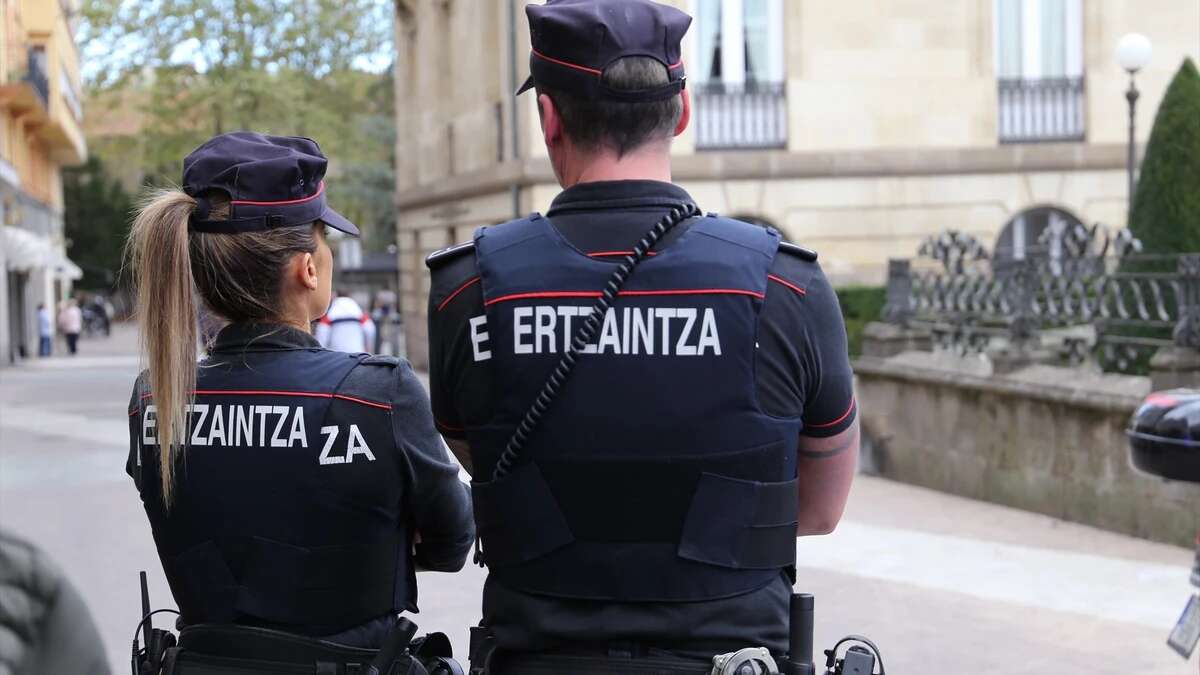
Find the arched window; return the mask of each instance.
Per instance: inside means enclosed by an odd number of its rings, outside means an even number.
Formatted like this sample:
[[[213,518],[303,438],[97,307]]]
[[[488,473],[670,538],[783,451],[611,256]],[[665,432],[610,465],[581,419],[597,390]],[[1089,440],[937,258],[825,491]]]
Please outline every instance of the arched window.
[[[1027,259],[1044,258],[1050,261],[1052,271],[1056,267],[1055,262],[1062,257],[1063,252],[1055,248],[1060,240],[1052,237],[1049,244],[1042,243],[1043,235],[1049,230],[1056,228],[1064,228],[1082,224],[1082,220],[1066,209],[1053,206],[1038,206],[1021,211],[1006,223],[996,241],[993,258],[993,268],[996,275],[1001,276],[1009,272],[1016,264]]]

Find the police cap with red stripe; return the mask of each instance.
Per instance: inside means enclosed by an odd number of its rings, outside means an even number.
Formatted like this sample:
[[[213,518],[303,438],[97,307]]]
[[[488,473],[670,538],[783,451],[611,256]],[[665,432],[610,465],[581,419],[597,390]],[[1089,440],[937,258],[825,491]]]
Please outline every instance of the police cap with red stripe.
[[[531,35],[530,77],[516,93],[520,94],[537,85],[592,100],[601,99],[635,102],[664,100],[679,94],[686,84],[680,43],[691,22],[691,17],[676,8],[647,0],[548,0],[545,4],[526,6]],[[624,90],[607,87],[602,80],[603,73],[613,62],[626,57],[650,57],[662,63],[668,70],[669,82],[661,86],[638,90]]]
[[[199,202],[189,221],[190,230],[209,233],[239,233],[305,225],[318,221],[353,236],[360,235],[359,228],[327,205],[324,179],[328,161],[314,140],[302,137],[274,136],[248,132],[234,132],[216,136],[203,144],[185,158],[183,164],[183,190]],[[211,206],[204,194],[216,189],[227,194],[230,200],[230,213],[228,220],[212,220],[208,218]]]

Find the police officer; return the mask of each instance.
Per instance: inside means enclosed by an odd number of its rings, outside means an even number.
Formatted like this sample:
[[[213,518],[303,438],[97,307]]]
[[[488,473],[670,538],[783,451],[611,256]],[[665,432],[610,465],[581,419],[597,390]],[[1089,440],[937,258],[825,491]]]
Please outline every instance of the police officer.
[[[562,191],[547,212],[478,231],[473,242],[433,254],[429,322],[432,403],[439,428],[473,476],[474,506],[488,572],[481,623],[495,648],[488,672],[706,673],[714,655],[759,645],[778,655],[786,650],[787,609],[794,573],[796,536],[829,533],[841,517],[855,466],[858,436],[846,337],[837,299],[811,251],[782,241],[774,230],[698,211],[690,194],[671,183],[669,144],[688,125],[690,106],[679,48],[691,18],[671,7],[644,0],[553,0],[527,8],[532,47],[530,80],[517,93],[535,89],[545,144]],[[560,369],[578,331],[648,231],[672,212],[671,227],[629,275],[564,378]]]
[[[149,368],[137,379],[129,409],[130,451],[127,468],[139,490],[165,572],[182,617],[181,660],[252,656],[271,662],[325,663],[326,672],[342,672],[340,655],[298,635],[358,648],[377,649],[400,612],[417,610],[416,570],[459,571],[475,537],[467,493],[435,430],[424,390],[406,362],[393,358],[325,351],[309,333],[310,321],[324,314],[330,302],[332,257],[324,232],[327,226],[357,237],[358,228],[327,205],[324,178],[327,161],[312,139],[240,132],[213,137],[184,159],[183,190],[160,190],[135,218],[129,241],[138,278],[137,306]],[[197,368],[197,302],[227,322]],[[246,626],[235,639],[197,624]],[[203,666],[182,664],[178,673],[207,673]]]

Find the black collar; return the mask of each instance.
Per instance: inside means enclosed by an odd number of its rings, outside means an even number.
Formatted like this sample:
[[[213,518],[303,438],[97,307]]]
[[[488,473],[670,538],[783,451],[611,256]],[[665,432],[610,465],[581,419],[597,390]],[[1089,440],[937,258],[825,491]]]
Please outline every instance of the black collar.
[[[621,209],[640,207],[673,207],[695,202],[685,190],[673,184],[654,180],[622,180],[579,183],[561,192],[553,201],[546,216],[551,216],[563,211],[586,210]]]
[[[293,327],[281,324],[269,323],[239,323],[228,325],[219,332],[213,344],[212,352],[222,352],[252,350],[258,351],[309,349],[318,349],[322,346],[312,335]]]

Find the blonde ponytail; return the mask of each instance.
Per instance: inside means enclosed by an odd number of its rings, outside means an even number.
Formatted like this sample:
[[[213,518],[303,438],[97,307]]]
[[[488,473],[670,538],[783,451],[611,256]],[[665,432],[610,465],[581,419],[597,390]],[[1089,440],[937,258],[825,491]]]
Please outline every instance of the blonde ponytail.
[[[279,320],[281,281],[289,260],[296,254],[316,252],[323,225],[319,223],[232,234],[190,233],[188,221],[198,202],[177,188],[152,192],[141,204],[130,233],[125,251],[137,289],[136,312],[140,323],[142,344],[148,363],[150,392],[156,409],[162,495],[165,506],[172,504],[174,466],[187,444],[189,416],[187,407],[193,402],[197,371],[197,298],[202,299],[208,310],[230,322],[271,322]],[[211,191],[201,195],[210,203],[209,220],[229,219],[229,196],[222,192]]]
[[[136,312],[139,320],[142,346],[147,357],[150,389],[156,410],[162,496],[166,505],[171,505],[175,460],[186,444],[189,405],[192,401],[195,386],[197,354],[196,303],[189,243],[189,216],[197,205],[194,199],[178,189],[163,189],[150,194],[141,205],[130,232],[127,253],[132,264],[137,291]]]

